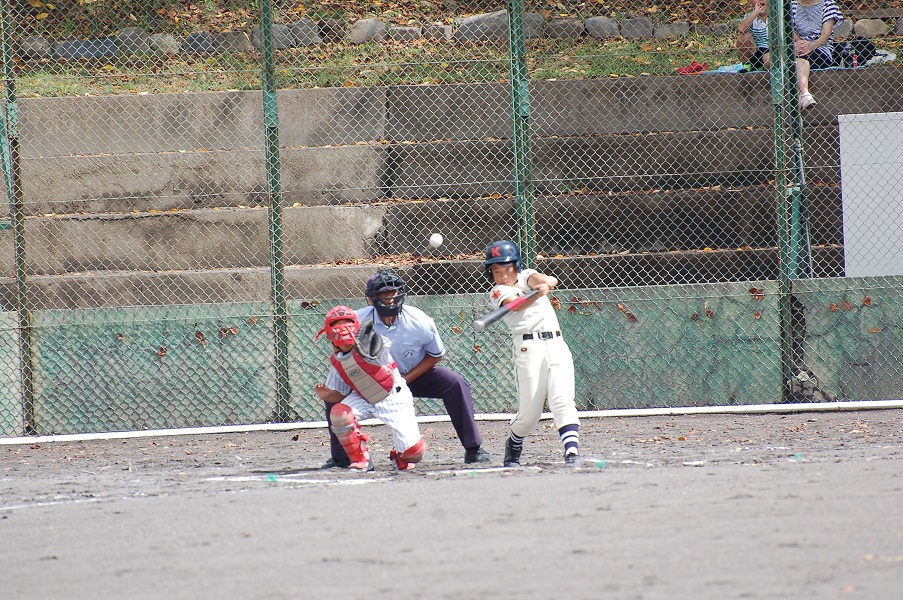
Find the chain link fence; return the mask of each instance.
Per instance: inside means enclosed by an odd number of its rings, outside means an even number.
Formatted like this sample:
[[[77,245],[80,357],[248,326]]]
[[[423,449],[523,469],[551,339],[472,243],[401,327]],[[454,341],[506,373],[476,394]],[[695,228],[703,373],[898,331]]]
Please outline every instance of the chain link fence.
[[[899,202],[903,96],[892,17],[865,64],[812,72],[810,89],[818,104],[801,109],[786,6],[775,3],[768,16],[775,70],[752,72],[735,50],[736,23],[683,23],[613,15],[601,4],[565,11],[541,2],[434,2],[420,19],[400,18],[379,2],[355,3],[357,13],[322,3],[287,2],[241,5],[89,1],[57,4],[12,0],[3,3],[4,118],[0,358],[0,436],[319,420],[324,416],[312,385],[326,377],[328,349],[312,342],[326,311],[337,303],[363,307],[365,281],[379,267],[392,266],[408,281],[408,301],[434,316],[448,351],[442,363],[469,378],[478,412],[511,412],[516,407],[510,337],[502,324],[478,335],[469,324],[489,308],[482,250],[497,238],[517,241],[529,265],[560,278],[553,303],[576,359],[579,409],[728,405],[901,398],[903,217]],[[417,399],[420,414],[443,414],[441,401]],[[427,242],[434,232],[444,236],[438,248]]]

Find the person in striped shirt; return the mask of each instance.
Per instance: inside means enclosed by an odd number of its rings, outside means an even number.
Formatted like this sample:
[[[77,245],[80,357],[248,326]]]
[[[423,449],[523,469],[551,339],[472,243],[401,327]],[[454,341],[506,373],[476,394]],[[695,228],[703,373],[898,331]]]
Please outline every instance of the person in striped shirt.
[[[832,41],[834,25],[844,20],[834,0],[792,0],[791,9],[795,32],[795,47],[797,70],[800,94],[800,106],[805,109],[816,104],[816,100],[809,91],[809,78],[811,69],[820,69],[832,67],[835,63],[832,51]]]
[[[742,62],[748,62],[753,70],[770,69],[770,54],[767,27],[767,0],[757,0],[752,12],[741,21],[738,27],[737,51]]]

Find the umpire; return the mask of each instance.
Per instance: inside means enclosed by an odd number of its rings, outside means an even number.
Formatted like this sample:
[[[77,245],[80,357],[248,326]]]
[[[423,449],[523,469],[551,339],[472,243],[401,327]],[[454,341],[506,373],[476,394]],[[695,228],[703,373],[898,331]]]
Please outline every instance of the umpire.
[[[491,462],[493,457],[480,447],[482,442],[474,417],[474,407],[469,384],[460,374],[438,365],[446,350],[433,319],[417,307],[404,306],[406,282],[392,269],[381,269],[367,280],[366,291],[370,306],[356,311],[361,322],[369,318],[374,322],[376,331],[391,342],[390,352],[414,397],[441,399],[465,451],[464,463]],[[330,427],[330,443],[331,457],[322,468],[347,468],[351,462]],[[327,423],[333,405],[327,404]]]

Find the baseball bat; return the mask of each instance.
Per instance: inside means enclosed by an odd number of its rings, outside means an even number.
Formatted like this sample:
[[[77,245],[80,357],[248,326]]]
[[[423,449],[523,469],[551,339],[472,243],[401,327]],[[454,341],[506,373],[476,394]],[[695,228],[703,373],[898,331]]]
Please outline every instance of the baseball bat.
[[[529,293],[514,300],[505,305],[494,310],[473,321],[472,325],[474,330],[479,333],[499,320],[512,310],[516,308],[523,303],[537,294],[539,290],[531,290]]]

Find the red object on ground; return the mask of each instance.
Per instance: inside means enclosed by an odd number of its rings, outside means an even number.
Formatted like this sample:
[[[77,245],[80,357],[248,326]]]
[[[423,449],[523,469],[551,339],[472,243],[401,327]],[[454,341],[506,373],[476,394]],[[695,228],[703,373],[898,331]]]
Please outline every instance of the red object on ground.
[[[692,75],[700,73],[704,71],[708,68],[707,62],[699,63],[697,61],[693,60],[688,66],[676,68],[679,74],[688,75]]]

